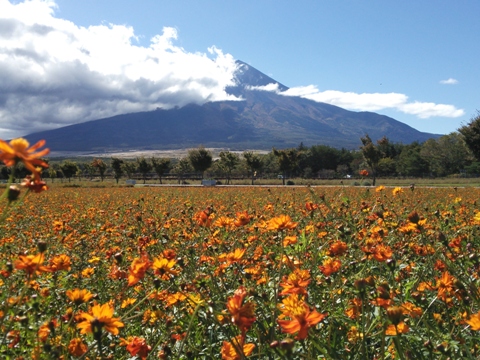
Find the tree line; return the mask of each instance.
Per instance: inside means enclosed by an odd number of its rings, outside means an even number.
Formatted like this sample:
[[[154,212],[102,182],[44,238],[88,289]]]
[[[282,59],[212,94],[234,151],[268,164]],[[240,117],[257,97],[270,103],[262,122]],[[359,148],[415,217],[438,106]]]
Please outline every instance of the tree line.
[[[358,150],[339,149],[324,145],[305,146],[301,143],[297,148],[276,149],[264,154],[251,151],[235,152],[226,150],[220,152],[215,159],[212,152],[202,146],[190,150],[185,157],[178,159],[150,157],[141,157],[131,160],[114,157],[107,159],[95,158],[91,161],[79,161],[65,160],[61,163],[52,161],[49,168],[44,170],[42,176],[53,181],[58,178],[70,180],[74,177],[94,178],[99,176],[101,181],[107,177],[113,177],[118,183],[121,178],[146,180],[156,178],[160,184],[165,177],[177,179],[179,183],[184,182],[193,177],[198,178],[210,177],[224,180],[228,185],[232,178],[250,178],[252,185],[257,178],[281,178],[285,185],[286,179],[300,177],[308,179],[323,178],[338,178],[355,177],[363,170],[369,173],[375,186],[376,177],[441,177],[454,175],[465,176],[478,176],[480,172],[480,111],[478,114],[456,132],[436,138],[430,139],[422,143],[416,142],[410,144],[394,143],[385,137],[373,141],[367,134],[360,139],[362,144]],[[0,170],[0,177],[7,179],[9,175],[9,168],[4,166]],[[24,168],[16,169],[16,178],[22,178],[28,173]]]

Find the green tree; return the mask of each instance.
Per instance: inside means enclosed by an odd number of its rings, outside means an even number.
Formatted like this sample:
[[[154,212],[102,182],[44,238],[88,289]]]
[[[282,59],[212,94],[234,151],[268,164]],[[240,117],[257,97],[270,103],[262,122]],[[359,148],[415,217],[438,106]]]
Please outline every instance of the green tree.
[[[167,158],[159,158],[159,159],[152,157],[151,160],[152,167],[159,179],[160,184],[162,184],[162,176],[170,170],[171,164],[171,160]]]
[[[203,178],[205,172],[212,164],[213,158],[211,152],[207,150],[202,146],[196,149],[189,150],[188,154],[188,158],[191,164],[195,171],[201,173]]]
[[[422,145],[420,153],[422,157],[429,165],[430,171],[436,175],[443,176],[453,174],[457,174],[473,161],[473,155],[470,153],[461,134],[455,132],[436,139],[429,139]]]
[[[466,144],[475,157],[477,161],[480,161],[480,110],[477,110],[477,115],[472,118],[467,124],[457,130],[462,134]]]
[[[397,164],[397,171],[400,175],[405,176],[421,177],[429,173],[428,163],[423,159],[420,153],[421,149],[421,145],[417,142],[411,143],[413,144],[406,145],[399,156]]]
[[[96,168],[90,163],[84,163],[83,166],[85,172],[88,176],[90,180],[92,179],[96,172]]]
[[[253,186],[257,172],[260,171],[263,165],[262,159],[259,155],[254,153],[251,151],[246,151],[242,154],[251,175],[251,183]]]
[[[76,174],[78,170],[78,166],[77,163],[67,160],[65,160],[60,166],[60,168],[63,174],[68,180],[70,183],[70,179]]]
[[[91,164],[93,168],[95,168],[99,172],[101,179],[102,183],[103,181],[105,176],[105,172],[107,168],[107,165],[100,159],[94,159]]]
[[[225,174],[227,179],[227,185],[228,183],[229,185],[232,172],[239,163],[240,162],[239,155],[235,153],[233,153],[229,151],[223,151],[218,155],[220,156],[219,165]]]
[[[119,180],[122,176],[124,172],[124,161],[118,158],[111,158],[111,162],[110,163],[111,167],[113,170],[115,179],[117,184],[118,184]]]
[[[374,145],[371,139],[367,133],[364,138],[363,136],[361,139],[363,146],[360,147],[364,158],[370,169],[372,176],[372,185],[375,186],[377,173],[378,164],[381,158],[382,158],[382,154],[378,147]]]
[[[193,169],[189,159],[187,158],[181,158],[175,165],[172,170],[173,173],[177,175],[179,185],[183,180],[185,175],[193,171]]]
[[[131,179],[133,174],[135,174],[137,170],[137,166],[136,163],[132,162],[129,162],[125,161],[122,165],[123,172],[124,171],[127,175],[128,179]]]
[[[299,155],[299,151],[293,148],[289,149],[278,150],[273,147],[273,154],[277,157],[280,170],[282,173],[282,182],[285,186],[285,181],[287,174],[291,174],[297,166]]]
[[[141,157],[136,159],[137,163],[137,168],[138,172],[142,174],[142,177],[145,185],[147,177],[147,176],[150,171],[152,170],[152,165],[143,157]]]

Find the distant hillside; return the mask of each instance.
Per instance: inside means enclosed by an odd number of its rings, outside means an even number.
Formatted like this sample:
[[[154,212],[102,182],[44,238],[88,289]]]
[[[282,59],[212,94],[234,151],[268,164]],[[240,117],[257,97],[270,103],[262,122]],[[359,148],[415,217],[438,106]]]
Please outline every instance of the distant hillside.
[[[357,149],[360,144],[360,137],[368,133],[373,140],[386,136],[393,142],[410,143],[414,141],[422,142],[438,135],[421,132],[392,118],[370,112],[352,112],[339,107],[298,97],[289,97],[266,91],[252,90],[251,87],[277,83],[280,90],[289,89],[252,67],[239,61],[235,79],[238,85],[227,89],[231,93],[242,97],[244,101],[231,101],[209,102],[202,105],[190,104],[180,108],[125,114],[31,134],[25,137],[32,143],[40,139],[46,139],[49,148],[59,151],[111,151],[135,149],[174,149],[197,146],[201,144],[207,147],[223,147],[240,150],[247,149],[271,149],[273,145],[278,148],[293,147],[302,142],[307,146],[322,144],[340,148]]]

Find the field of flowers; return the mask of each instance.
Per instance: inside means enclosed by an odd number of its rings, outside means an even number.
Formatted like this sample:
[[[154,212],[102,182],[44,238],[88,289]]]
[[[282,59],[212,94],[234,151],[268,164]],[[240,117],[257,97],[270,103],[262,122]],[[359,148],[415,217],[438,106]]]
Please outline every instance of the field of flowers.
[[[178,359],[224,358],[291,359],[477,359],[480,355],[480,295],[479,291],[480,235],[479,188],[360,188],[356,187],[252,188],[64,188],[59,186],[37,194],[31,194],[20,202],[3,199],[0,247],[0,357],[7,359],[54,359],[58,358],[111,359],[151,358]]]

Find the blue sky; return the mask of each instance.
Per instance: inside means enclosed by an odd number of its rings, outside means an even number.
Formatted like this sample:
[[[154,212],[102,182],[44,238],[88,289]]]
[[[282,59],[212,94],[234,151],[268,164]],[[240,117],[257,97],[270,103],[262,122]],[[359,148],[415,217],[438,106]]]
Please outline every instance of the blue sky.
[[[236,59],[244,61],[291,88],[288,94],[331,103],[355,111],[372,111],[390,116],[421,131],[444,134],[457,130],[480,110],[480,65],[480,40],[480,1],[327,1],[321,0],[301,1],[232,1],[84,0],[28,1],[0,0],[0,137],[10,137],[122,113],[229,98],[222,90],[229,83]]]

